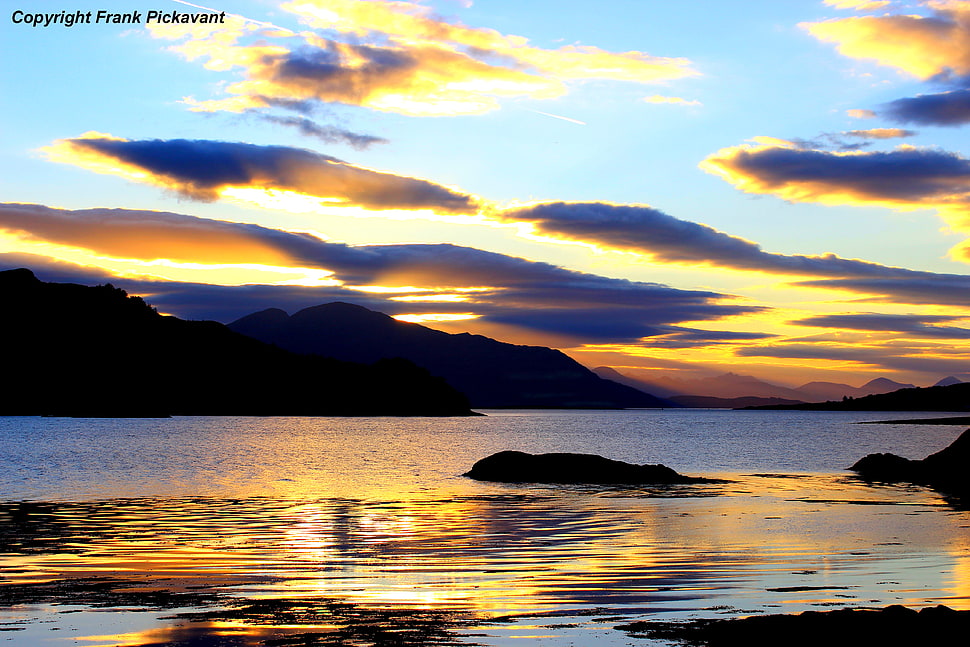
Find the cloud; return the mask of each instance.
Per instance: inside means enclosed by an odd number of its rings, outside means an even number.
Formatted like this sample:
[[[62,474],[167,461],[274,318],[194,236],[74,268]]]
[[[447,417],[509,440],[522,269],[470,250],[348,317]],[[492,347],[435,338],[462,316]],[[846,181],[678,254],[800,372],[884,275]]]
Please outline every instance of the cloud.
[[[667,333],[661,333],[649,340],[650,348],[665,348],[670,349],[708,347],[722,345],[732,345],[742,342],[776,338],[777,335],[764,333],[731,331],[716,331],[670,326]]]
[[[683,98],[658,95],[653,95],[648,97],[643,98],[642,101],[653,104],[674,104],[690,106],[698,106],[702,105],[700,101],[694,100],[688,100]]]
[[[261,119],[271,123],[296,128],[304,135],[316,138],[326,143],[345,143],[360,151],[378,143],[388,143],[387,139],[379,137],[354,133],[334,126],[327,126],[318,124],[312,120],[304,117],[300,117],[268,115],[262,115]]]
[[[846,131],[842,133],[845,136],[866,139],[882,140],[887,139],[911,137],[917,135],[914,131],[896,128],[875,128],[871,129]]]
[[[915,123],[923,125],[954,126],[970,123],[970,89],[959,89],[941,93],[921,95],[915,97],[899,99],[886,104],[883,114],[891,120],[902,123]]]
[[[965,318],[956,316],[932,315],[909,315],[869,313],[819,315],[788,322],[794,325],[880,332],[903,333],[910,337],[925,338],[970,339],[970,329],[953,326],[943,326],[938,324],[947,323]]]
[[[931,10],[931,16],[911,14],[902,15],[860,16],[809,23],[800,23],[801,27],[820,40],[836,44],[839,53],[852,58],[872,60],[923,80],[944,80],[970,76],[970,4],[963,2],[927,2]]]
[[[428,7],[416,3],[348,0],[304,1],[287,2],[281,8],[294,14],[315,31],[294,32],[262,29],[241,21],[232,21],[217,32],[163,27],[149,29],[155,37],[178,41],[171,49],[191,60],[203,60],[206,67],[215,71],[239,70],[244,78],[225,87],[229,97],[203,101],[187,100],[195,111],[241,111],[267,108],[275,102],[339,103],[416,116],[436,116],[483,113],[499,108],[497,97],[555,98],[566,93],[568,81],[596,79],[649,83],[696,75],[688,60],[653,56],[637,51],[613,53],[592,46],[570,45],[553,50],[532,47],[525,38],[467,26],[435,16]]]
[[[824,0],[824,4],[831,6],[837,9],[850,9],[860,11],[869,11],[885,7],[890,4],[890,0]]]
[[[855,130],[823,133],[811,139],[799,139],[766,141],[767,138],[756,138],[760,143],[765,144],[773,143],[783,148],[816,149],[826,150],[833,149],[841,151],[852,151],[859,150],[869,147],[874,141],[915,136],[917,132],[898,128],[873,128],[871,129]]]
[[[898,209],[931,208],[942,210],[964,210],[970,197],[970,161],[957,154],[935,149],[903,147],[887,152],[831,152],[776,145],[743,145],[723,149],[705,159],[699,167],[719,176],[746,193],[773,195],[794,202],[813,202],[831,205],[881,206]]]
[[[682,290],[663,285],[603,277],[500,254],[448,244],[417,244],[354,246],[324,241],[313,236],[245,224],[215,221],[174,213],[110,209],[70,211],[36,205],[0,204],[0,228],[35,241],[86,248],[97,253],[146,260],[171,257],[203,263],[251,263],[257,257],[277,264],[328,270],[338,285],[308,287],[289,285],[249,286],[223,286],[116,278],[112,281],[133,293],[150,295],[149,301],[167,312],[195,318],[210,318],[227,321],[264,307],[305,307],[329,300],[349,300],[393,314],[413,313],[419,301],[398,302],[393,297],[408,294],[416,296],[451,291],[463,297],[452,302],[430,301],[435,312],[473,312],[485,320],[602,343],[631,342],[647,336],[669,332],[668,327],[681,322],[707,320],[762,311],[759,307],[726,303],[728,296],[708,291]],[[369,286],[403,286],[387,293],[372,291]]]
[[[355,167],[340,160],[301,149],[213,141],[165,140],[130,141],[93,134],[80,138],[59,141],[46,150],[53,159],[162,186],[202,200],[241,195],[246,191],[285,192],[315,200],[314,209],[330,206],[351,206],[380,211],[409,209],[419,217],[467,215],[479,223],[511,224],[548,240],[591,244],[606,249],[634,252],[661,261],[799,276],[832,278],[891,277],[922,280],[923,274],[829,254],[817,256],[772,254],[761,249],[756,243],[721,232],[705,225],[681,220],[645,205],[616,205],[605,203],[541,203],[504,209],[489,205],[478,198],[426,181]],[[804,173],[814,162],[819,168],[817,175],[831,184],[830,193],[841,190],[837,183],[854,182],[853,173],[839,167],[824,170],[830,159],[836,164],[847,158],[831,153],[786,148],[771,142],[758,147],[733,149],[719,163],[759,180],[758,172],[784,174],[789,168]],[[905,161],[922,154],[933,160],[941,154],[915,151],[897,153],[887,167],[904,174],[881,181],[897,193],[916,182],[917,174],[907,171]],[[252,249],[249,258],[277,266],[278,239],[271,248]],[[761,191],[776,191],[791,199],[781,178],[767,177]],[[291,238],[284,246],[306,267],[317,267],[297,250],[298,245]],[[231,252],[243,230],[236,227],[222,249],[226,255]],[[244,244],[264,245],[267,237],[284,235],[262,233]],[[102,249],[111,239],[83,243]],[[783,158],[760,161],[759,156],[771,152]],[[942,158],[963,167],[968,163],[951,156]],[[793,184],[809,181],[800,175],[785,180]],[[796,155],[795,161],[785,161],[785,155]],[[895,195],[894,207],[902,199]],[[808,154],[809,164],[800,160]]]
[[[506,221],[530,223],[538,235],[563,240],[591,243],[606,249],[637,252],[665,262],[705,265],[735,269],[796,275],[851,276],[900,276],[910,271],[858,260],[841,258],[830,254],[821,256],[785,255],[766,252],[756,243],[718,231],[706,225],[678,219],[646,205],[617,205],[599,202],[584,203],[551,202],[540,203],[499,212],[496,217]]]
[[[850,109],[845,112],[849,117],[861,119],[865,119],[874,118],[876,115],[875,111],[867,109]]]
[[[854,58],[871,59],[928,82],[952,86],[946,91],[899,99],[884,105],[878,114],[895,122],[939,126],[957,126],[970,122],[970,24],[970,2],[942,1],[925,2],[930,11],[930,16],[910,15],[891,15],[860,17],[802,24],[808,31],[822,40],[837,43],[840,53]]]
[[[813,280],[796,282],[796,286],[839,290],[874,295],[861,301],[876,303],[902,303],[918,305],[937,305],[963,307],[970,307],[970,276],[954,274],[937,274],[926,272],[909,271],[905,277],[867,277]]]
[[[785,359],[812,360],[829,360],[841,363],[852,363],[886,371],[911,371],[941,375],[947,375],[957,372],[965,371],[970,355],[954,351],[952,347],[911,348],[900,345],[879,345],[865,346],[857,344],[845,345],[826,343],[790,343],[765,346],[745,346],[734,351],[739,357],[765,357]]]
[[[225,194],[227,189],[258,189],[264,191],[287,191],[337,205],[356,206],[371,210],[420,209],[446,213],[473,213],[477,209],[476,198],[424,180],[366,169],[306,149],[206,140],[127,140],[97,133],[89,133],[77,138],[60,140],[42,150],[54,161],[74,164],[98,172],[117,175],[163,187],[197,200],[214,200]]]
[[[120,209],[93,209],[72,211],[31,204],[0,204],[0,229],[26,239],[88,249],[96,253],[117,258],[153,260],[164,259],[180,262],[211,263],[255,263],[271,265],[291,264],[297,259],[285,246],[274,244],[272,231],[258,226],[202,219],[173,213]]]
[[[778,254],[764,251],[757,243],[727,234],[703,224],[680,220],[646,205],[616,205],[605,203],[555,203],[540,203],[499,212],[495,217],[506,221],[531,224],[535,235],[556,240],[583,242],[607,249],[638,253],[657,261],[695,266],[699,265],[782,275],[821,278],[791,282],[793,286],[837,290],[866,295],[862,300],[877,302],[970,306],[970,275],[946,274],[912,270],[827,254],[815,256]],[[970,262],[970,245],[956,248],[955,255],[963,253]]]

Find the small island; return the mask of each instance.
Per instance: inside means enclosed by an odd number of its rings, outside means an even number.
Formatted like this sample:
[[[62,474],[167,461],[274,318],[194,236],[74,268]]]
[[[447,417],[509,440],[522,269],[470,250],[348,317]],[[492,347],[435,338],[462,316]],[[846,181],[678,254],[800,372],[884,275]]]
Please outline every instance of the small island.
[[[598,455],[577,453],[554,453],[534,454],[518,451],[502,451],[477,461],[470,470],[462,475],[476,480],[512,483],[631,485],[680,484],[719,482],[709,479],[685,476],[662,464],[650,465],[639,465],[606,458]]]
[[[966,470],[970,461],[970,428],[946,448],[919,460],[913,460],[889,453],[875,453],[867,455],[848,468],[858,473],[861,478],[873,482],[907,482],[931,487],[942,492],[954,495],[962,499],[970,498],[970,473]]]

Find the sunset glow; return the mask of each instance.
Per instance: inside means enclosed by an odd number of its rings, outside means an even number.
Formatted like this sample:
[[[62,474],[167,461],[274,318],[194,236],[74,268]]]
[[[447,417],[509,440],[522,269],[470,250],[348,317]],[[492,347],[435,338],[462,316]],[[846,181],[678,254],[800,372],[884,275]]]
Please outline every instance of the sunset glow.
[[[879,376],[928,385],[961,367],[970,323],[962,316],[970,283],[970,141],[958,126],[970,122],[970,91],[962,85],[970,22],[966,3],[917,2],[905,9],[886,2],[801,1],[776,7],[756,25],[742,8],[717,7],[718,19],[687,28],[674,8],[617,6],[593,17],[576,5],[368,0],[283,0],[269,5],[242,3],[217,24],[148,24],[127,31],[63,30],[56,55],[39,32],[10,29],[13,46],[30,52],[38,70],[52,70],[95,35],[108,39],[120,79],[111,86],[93,71],[81,75],[71,119],[41,119],[11,107],[8,122],[23,125],[5,147],[9,201],[0,214],[2,250],[10,266],[46,264],[149,292],[173,315],[208,286],[265,286],[301,304],[366,297],[368,306],[404,320],[483,334],[504,334],[561,349],[584,362],[623,366],[675,366],[700,376],[739,367],[764,380],[834,379],[855,385]],[[244,314],[246,300],[225,294],[212,318]],[[720,40],[730,33],[751,33],[750,43]],[[250,309],[275,307],[269,290]],[[148,285],[160,280],[180,284],[167,292]],[[761,29],[768,52],[754,47]],[[152,96],[150,111],[133,96]],[[545,11],[560,18],[544,27]],[[147,65],[159,72],[137,77]]]

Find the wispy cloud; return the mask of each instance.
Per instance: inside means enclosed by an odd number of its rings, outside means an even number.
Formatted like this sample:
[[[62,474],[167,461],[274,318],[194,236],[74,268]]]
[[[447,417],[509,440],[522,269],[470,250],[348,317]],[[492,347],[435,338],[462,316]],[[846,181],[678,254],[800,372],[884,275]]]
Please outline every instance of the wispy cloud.
[[[790,322],[794,325],[879,332],[903,333],[910,337],[925,338],[970,339],[970,328],[955,326],[940,325],[963,319],[966,317],[938,315],[908,315],[877,313],[852,313],[846,314],[815,315]]]
[[[387,139],[379,137],[354,133],[338,127],[319,124],[307,117],[281,116],[265,114],[260,118],[268,122],[289,127],[295,128],[304,135],[315,138],[326,143],[345,143],[359,150],[365,149],[374,144],[388,143]]]

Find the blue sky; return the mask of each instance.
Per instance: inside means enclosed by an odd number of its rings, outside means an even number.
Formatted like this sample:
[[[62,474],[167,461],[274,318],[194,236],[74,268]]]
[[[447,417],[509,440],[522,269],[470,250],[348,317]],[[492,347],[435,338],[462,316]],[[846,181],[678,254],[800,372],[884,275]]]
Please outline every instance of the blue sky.
[[[970,94],[970,2],[867,2],[849,0],[765,2],[566,2],[321,0],[179,3],[181,2],[32,2],[26,12],[175,10],[187,14],[230,13],[227,24],[186,27],[147,24],[32,27],[2,16],[0,183],[7,206],[0,214],[0,262],[5,267],[29,264],[42,278],[113,282],[177,315],[227,320],[267,306],[295,308],[338,298],[452,331],[467,330],[514,341],[558,346],[588,365],[611,365],[641,376],[739,371],[794,384],[819,378],[857,383],[878,375],[924,384],[967,369],[968,201]]]

